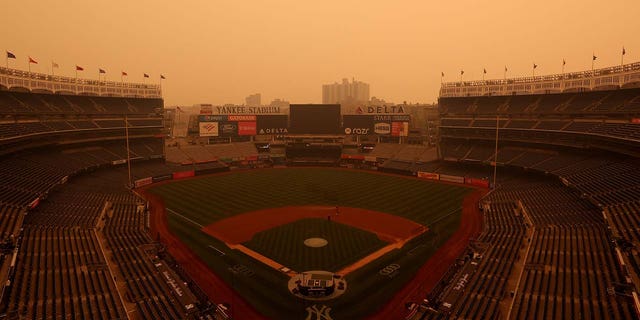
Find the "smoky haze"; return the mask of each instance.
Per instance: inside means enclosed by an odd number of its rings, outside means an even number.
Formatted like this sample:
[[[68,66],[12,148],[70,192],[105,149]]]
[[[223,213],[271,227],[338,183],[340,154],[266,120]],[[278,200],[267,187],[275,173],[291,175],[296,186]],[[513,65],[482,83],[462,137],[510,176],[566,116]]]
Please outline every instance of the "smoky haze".
[[[10,50],[18,59],[9,61],[9,67],[28,70],[27,55],[37,60],[39,64],[30,66],[34,72],[50,73],[52,60],[61,66],[54,73],[73,76],[75,65],[84,67],[81,77],[98,78],[98,68],[106,69],[107,80],[120,80],[120,71],[126,71],[130,82],[159,82],[159,74],[166,75],[162,90],[166,105],[189,105],[197,103],[242,104],[246,95],[261,92],[263,105],[276,98],[282,98],[293,103],[321,103],[321,85],[352,77],[371,85],[371,95],[393,102],[431,102],[436,101],[443,71],[445,81],[460,80],[460,71],[464,70],[464,79],[481,79],[484,67],[487,71],[486,78],[502,78],[505,65],[510,77],[531,75],[532,63],[537,63],[536,74],[560,73],[563,58],[567,61],[565,72],[591,69],[592,52],[597,56],[596,68],[620,64],[622,46],[626,49],[625,62],[636,62],[640,56],[640,39],[636,33],[640,28],[640,1],[629,0],[597,1],[590,0],[536,1],[509,0],[505,1],[336,1],[262,0],[250,1],[46,1],[3,1],[0,16],[0,50]],[[143,73],[151,74],[149,79],[143,79]]]

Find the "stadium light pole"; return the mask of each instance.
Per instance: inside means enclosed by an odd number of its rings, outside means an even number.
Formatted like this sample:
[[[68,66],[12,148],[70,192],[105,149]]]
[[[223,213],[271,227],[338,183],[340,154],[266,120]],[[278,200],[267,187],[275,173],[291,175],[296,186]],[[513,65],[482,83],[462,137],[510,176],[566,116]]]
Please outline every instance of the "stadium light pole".
[[[131,166],[130,157],[130,152],[128,123],[128,118],[126,114],[125,115],[125,130],[126,140],[127,156],[127,160],[128,180],[128,185],[130,189],[132,186]]]
[[[495,141],[494,162],[493,178],[494,190],[497,186],[497,180],[496,182],[497,176],[497,165],[498,147],[499,127],[499,114],[497,114],[496,117],[496,128]]]

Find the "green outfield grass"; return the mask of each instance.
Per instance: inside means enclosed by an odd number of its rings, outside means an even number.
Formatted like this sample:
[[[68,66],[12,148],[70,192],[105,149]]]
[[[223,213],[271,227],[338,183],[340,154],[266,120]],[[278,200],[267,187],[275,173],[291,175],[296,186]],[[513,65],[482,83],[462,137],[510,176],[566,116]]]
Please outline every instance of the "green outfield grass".
[[[315,218],[300,220],[258,233],[249,241],[243,244],[247,247],[282,264],[287,267],[299,272],[314,270],[324,270],[334,272],[368,255],[385,246],[387,243],[379,239],[375,234],[333,221],[322,219]],[[323,238],[329,242],[325,247],[314,248],[304,245],[304,240],[316,237]]]
[[[235,250],[231,250],[223,243],[201,231],[197,224],[204,226],[233,215],[267,208],[302,205],[324,205],[363,208],[398,215],[429,227],[429,231],[413,240],[401,249],[394,250],[364,267],[349,274],[345,279],[350,283],[347,292],[338,299],[322,302],[332,308],[333,319],[358,319],[376,310],[410,279],[424,262],[452,235],[459,226],[462,200],[472,189],[411,178],[360,171],[326,168],[288,168],[246,171],[206,176],[194,179],[178,181],[150,188],[149,192],[160,195],[168,208],[193,221],[188,221],[176,215],[167,214],[171,231],[201,257],[213,270],[266,316],[278,319],[304,319],[306,315],[305,308],[311,303],[298,301],[286,288],[287,276]],[[400,273],[392,279],[377,275],[380,269],[391,263],[399,263],[402,267]],[[269,247],[269,241],[278,241],[267,233],[262,240],[252,239],[250,247]],[[248,269],[251,273],[239,273],[229,271],[240,265]],[[221,255],[210,247],[222,250],[226,255]]]

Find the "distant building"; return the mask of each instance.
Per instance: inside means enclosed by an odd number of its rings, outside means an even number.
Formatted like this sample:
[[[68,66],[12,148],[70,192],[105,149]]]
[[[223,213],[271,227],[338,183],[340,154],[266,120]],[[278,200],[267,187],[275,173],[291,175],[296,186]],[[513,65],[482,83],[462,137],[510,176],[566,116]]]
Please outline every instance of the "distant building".
[[[260,93],[256,93],[248,96],[245,99],[245,105],[254,107],[261,106],[261,95]]]
[[[273,107],[288,108],[290,104],[289,101],[287,101],[279,99],[276,99],[272,101],[269,106]]]
[[[369,84],[352,79],[351,83],[345,78],[342,83],[326,84],[322,86],[322,100],[323,104],[335,104],[347,102],[352,103],[365,103],[369,101],[370,95],[370,89]]]

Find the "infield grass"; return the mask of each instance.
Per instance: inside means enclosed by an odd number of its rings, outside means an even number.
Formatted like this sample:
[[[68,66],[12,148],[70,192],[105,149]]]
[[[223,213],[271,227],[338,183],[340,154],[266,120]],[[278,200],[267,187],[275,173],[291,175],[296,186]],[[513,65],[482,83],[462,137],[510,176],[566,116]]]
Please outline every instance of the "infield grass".
[[[379,239],[375,234],[350,226],[324,219],[313,218],[300,220],[258,233],[249,241],[244,243],[245,246],[284,265],[298,272],[321,270],[336,272],[340,269],[349,265],[385,246],[387,243]],[[324,238],[329,243],[325,246],[316,248],[308,247],[303,243],[307,238]]]

